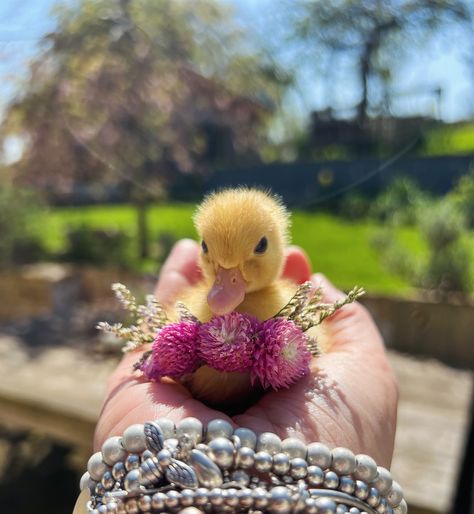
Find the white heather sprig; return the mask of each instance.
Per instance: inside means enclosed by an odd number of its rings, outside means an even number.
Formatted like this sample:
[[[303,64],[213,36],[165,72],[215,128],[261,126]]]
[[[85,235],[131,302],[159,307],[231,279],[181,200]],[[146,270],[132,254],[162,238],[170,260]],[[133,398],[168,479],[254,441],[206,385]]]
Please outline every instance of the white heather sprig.
[[[106,322],[101,322],[97,325],[97,329],[115,335],[116,337],[125,341],[122,352],[130,352],[147,343],[152,343],[156,337],[156,333],[167,324],[169,320],[165,310],[152,294],[146,297],[146,305],[138,305],[136,299],[125,285],[118,283],[111,285],[115,295],[121,304],[129,313],[132,319],[131,324],[125,327],[122,323],[110,324]]]

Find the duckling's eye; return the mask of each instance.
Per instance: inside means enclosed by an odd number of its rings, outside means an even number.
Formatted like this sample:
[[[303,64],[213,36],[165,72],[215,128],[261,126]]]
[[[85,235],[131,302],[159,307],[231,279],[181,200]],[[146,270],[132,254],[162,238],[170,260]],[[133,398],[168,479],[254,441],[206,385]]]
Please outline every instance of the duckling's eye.
[[[208,247],[205,241],[203,240],[201,244],[201,245],[203,252],[203,253],[207,254],[208,252]]]
[[[258,254],[262,254],[267,250],[268,242],[267,238],[266,237],[262,237],[257,246],[255,247],[254,252]]]

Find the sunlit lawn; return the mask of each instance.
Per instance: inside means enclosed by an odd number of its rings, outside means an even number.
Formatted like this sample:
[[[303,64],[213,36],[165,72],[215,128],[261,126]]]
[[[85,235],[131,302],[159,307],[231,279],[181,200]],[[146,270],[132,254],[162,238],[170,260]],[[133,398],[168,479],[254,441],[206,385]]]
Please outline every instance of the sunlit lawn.
[[[370,241],[378,231],[383,230],[381,226],[371,222],[350,222],[325,214],[297,212],[293,214],[292,234],[294,243],[303,247],[310,257],[315,270],[323,272],[342,288],[348,288],[356,284],[363,285],[368,291],[395,294],[406,294],[411,290],[408,283],[388,271]],[[136,229],[136,214],[132,206],[99,206],[75,208],[60,208],[51,210],[43,222],[46,243],[50,249],[59,250],[64,244],[64,232],[69,227],[83,224],[96,228],[111,228],[123,230],[133,236]],[[149,212],[149,227],[153,239],[163,232],[172,233],[176,238],[196,236],[191,219],[194,207],[188,204],[169,204],[152,207]],[[403,229],[398,232],[398,237],[403,246],[418,255],[423,254],[423,244],[415,229]],[[141,263],[141,269],[155,269],[154,263]]]

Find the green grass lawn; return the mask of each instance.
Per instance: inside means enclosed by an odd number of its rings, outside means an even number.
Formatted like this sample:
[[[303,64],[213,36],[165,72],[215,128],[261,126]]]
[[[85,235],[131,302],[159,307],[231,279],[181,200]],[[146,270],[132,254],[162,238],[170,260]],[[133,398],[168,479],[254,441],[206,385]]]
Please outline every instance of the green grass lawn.
[[[411,288],[406,281],[389,272],[371,244],[371,240],[378,231],[383,230],[381,226],[371,222],[350,222],[325,214],[317,214],[305,212],[295,212],[293,216],[292,231],[293,242],[304,248],[312,261],[314,270],[322,272],[332,279],[338,286],[347,289],[356,284],[364,286],[368,291],[393,294],[408,294]],[[100,206],[74,208],[62,208],[52,209],[41,222],[46,244],[53,252],[63,248],[65,241],[64,235],[67,228],[76,225],[86,225],[97,228],[121,229],[134,236],[136,213],[130,205]],[[162,232],[170,233],[177,238],[187,237],[196,238],[191,218],[195,206],[187,204],[168,204],[151,207],[149,213],[149,227],[153,240]],[[398,232],[399,241],[408,249],[417,254],[423,254],[423,246],[416,230],[404,228]],[[139,264],[141,268],[149,271],[157,268],[156,263],[148,262]]]

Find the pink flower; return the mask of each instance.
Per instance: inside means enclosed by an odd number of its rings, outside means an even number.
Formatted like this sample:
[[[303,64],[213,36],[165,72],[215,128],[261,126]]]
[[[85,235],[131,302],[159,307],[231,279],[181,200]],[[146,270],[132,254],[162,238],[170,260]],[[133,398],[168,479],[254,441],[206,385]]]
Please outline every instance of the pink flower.
[[[199,324],[192,322],[181,322],[168,325],[161,329],[158,333],[152,347],[152,352],[146,362],[141,366],[141,370],[148,379],[158,379],[164,376],[179,377],[185,374],[195,371],[200,365],[196,350]]]
[[[201,358],[210,366],[219,371],[228,372],[242,372],[247,371],[251,368],[253,359],[255,335],[257,331],[257,320],[249,315],[243,314],[236,312],[232,312],[221,316],[216,316],[210,321],[204,324],[200,327],[199,338],[199,347],[198,351]]]
[[[272,318],[262,323],[257,344],[254,353],[254,362],[251,373],[252,384],[258,379],[264,388],[270,388],[277,389],[289,386],[308,373],[311,354],[307,348],[307,339],[304,333],[291,321],[281,318]]]

